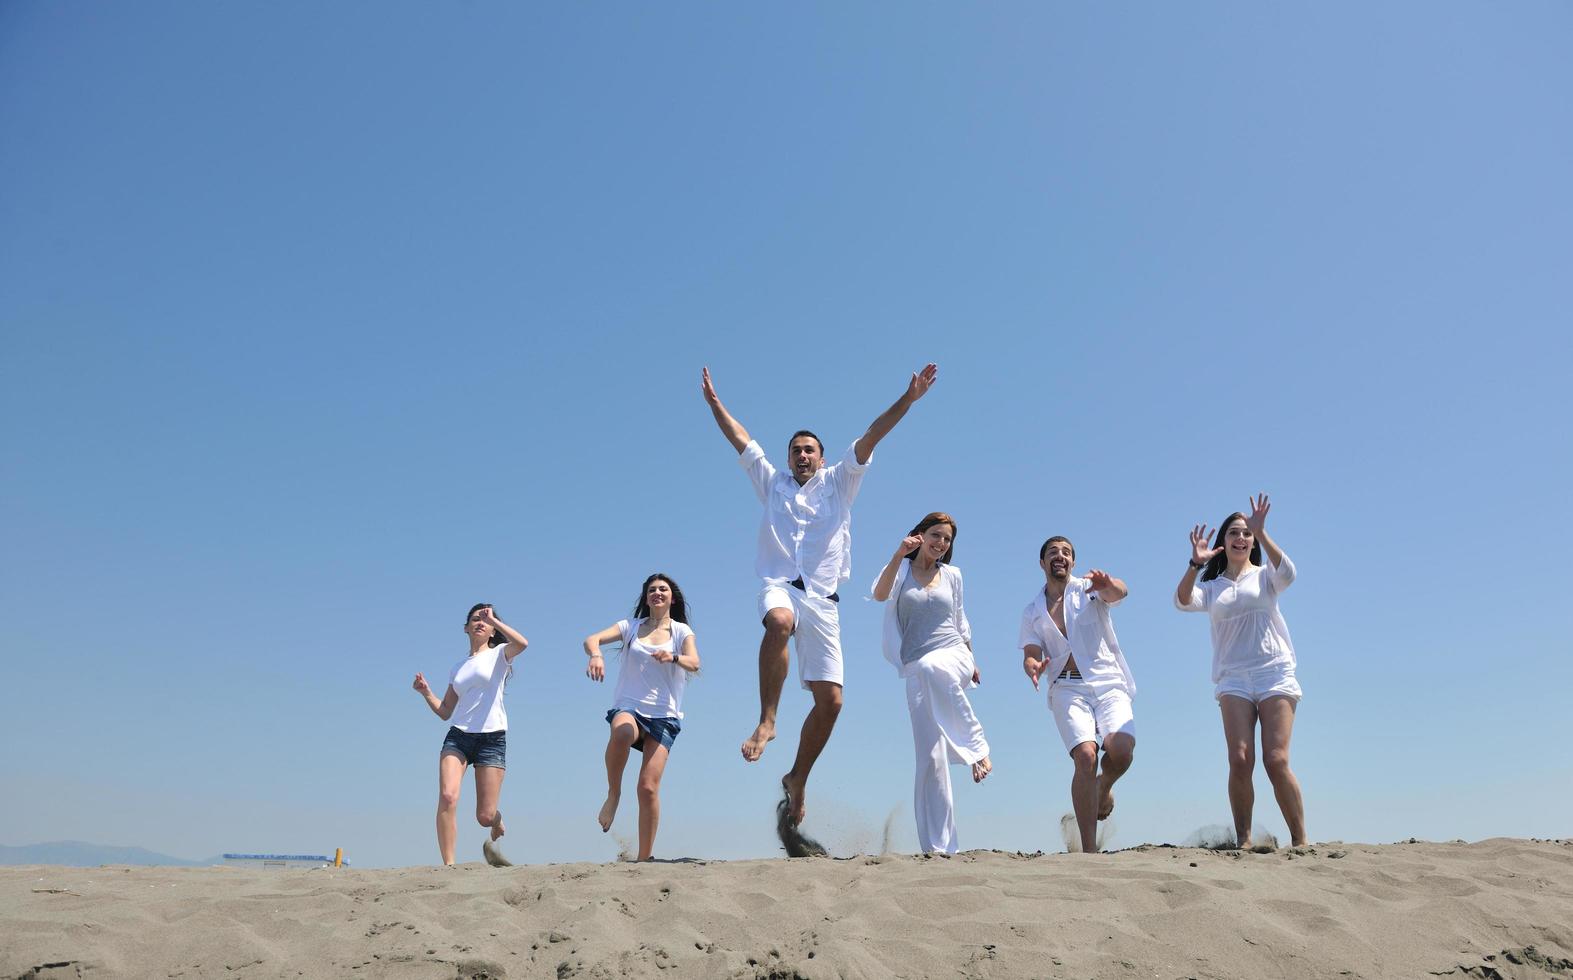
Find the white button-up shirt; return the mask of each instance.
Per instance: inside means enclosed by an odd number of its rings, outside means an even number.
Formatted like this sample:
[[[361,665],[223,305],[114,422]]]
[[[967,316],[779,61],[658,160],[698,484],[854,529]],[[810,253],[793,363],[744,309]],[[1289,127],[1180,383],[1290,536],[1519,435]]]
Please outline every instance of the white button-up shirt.
[[[1072,576],[1065,587],[1062,611],[1067,630],[1062,634],[1050,614],[1044,589],[1040,588],[1023,611],[1018,641],[1023,650],[1028,646],[1039,646],[1048,662],[1046,674],[1056,680],[1074,653],[1079,673],[1086,682],[1095,683],[1105,680],[1123,686],[1128,696],[1135,697],[1136,687],[1114,632],[1108,608],[1122,600],[1109,603],[1088,589],[1089,580]]]
[[[823,598],[835,592],[851,575],[850,528],[851,508],[869,464],[857,462],[854,443],[836,464],[823,466],[801,487],[790,473],[776,470],[756,441],[750,441],[738,458],[764,507],[758,538],[756,573],[763,579],[785,583],[802,578],[807,595]]]
[[[1295,566],[1284,553],[1278,565],[1250,566],[1236,581],[1222,575],[1194,586],[1188,602],[1175,604],[1183,611],[1207,612],[1210,618],[1213,647],[1212,680],[1217,684],[1225,674],[1270,667],[1296,669],[1295,654],[1286,624],[1278,607],[1277,596],[1296,579]]]

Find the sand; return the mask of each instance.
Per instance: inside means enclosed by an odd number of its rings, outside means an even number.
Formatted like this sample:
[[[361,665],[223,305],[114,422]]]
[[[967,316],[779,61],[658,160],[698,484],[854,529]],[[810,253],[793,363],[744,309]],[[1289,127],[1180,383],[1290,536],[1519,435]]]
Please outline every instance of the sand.
[[[951,858],[908,856],[511,867],[284,870],[24,866],[0,869],[0,977],[857,977],[1274,978],[1573,977],[1573,842],[1495,839],[1477,843],[1319,844],[1298,853],[1245,854],[1153,845],[1105,855],[1027,855],[977,850]]]

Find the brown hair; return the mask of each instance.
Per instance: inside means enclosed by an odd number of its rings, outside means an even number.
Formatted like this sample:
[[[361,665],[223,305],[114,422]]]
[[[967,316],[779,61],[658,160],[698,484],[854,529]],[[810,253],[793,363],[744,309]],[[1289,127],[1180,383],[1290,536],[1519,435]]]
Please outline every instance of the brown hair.
[[[951,546],[939,561],[947,564],[952,562],[955,539],[957,535],[957,526],[955,520],[949,514],[942,512],[931,512],[920,521],[908,534],[920,535],[925,533],[930,528],[940,524],[948,524],[952,529],[952,537]],[[919,550],[915,549],[906,555],[907,560],[914,559]]]

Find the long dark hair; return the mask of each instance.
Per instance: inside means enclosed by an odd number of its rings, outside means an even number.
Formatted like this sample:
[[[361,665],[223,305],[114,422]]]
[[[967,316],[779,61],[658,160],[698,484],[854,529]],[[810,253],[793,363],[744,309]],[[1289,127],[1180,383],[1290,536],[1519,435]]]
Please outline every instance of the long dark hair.
[[[466,628],[472,620],[476,612],[482,609],[492,608],[495,616],[495,609],[493,604],[484,602],[473,605],[467,615],[465,621]],[[494,631],[488,642],[488,647],[494,647],[505,643],[507,639],[494,629]]]
[[[1228,561],[1226,550],[1222,550],[1209,559],[1200,579],[1204,582],[1217,578],[1227,566]],[[1240,512],[1234,512],[1227,517],[1218,529],[1213,544],[1215,548],[1223,549],[1228,526],[1237,520],[1245,520],[1245,515]],[[1260,543],[1253,535],[1253,546],[1249,556],[1250,563],[1259,566],[1263,564]]]
[[[955,540],[957,533],[957,526],[955,521],[949,514],[942,512],[932,512],[926,516],[910,531],[908,535],[922,535],[930,528],[940,524],[948,524],[952,529],[952,539],[950,547],[939,562],[947,564],[952,562]],[[905,556],[909,560],[913,560],[918,553],[918,549],[914,549]]]
[[[686,601],[681,589],[674,579],[663,573],[657,572],[648,576],[641,587],[634,613],[635,618],[646,618],[651,614],[646,595],[651,583],[659,580],[667,582],[672,592],[670,615],[673,620],[686,624],[688,620]]]

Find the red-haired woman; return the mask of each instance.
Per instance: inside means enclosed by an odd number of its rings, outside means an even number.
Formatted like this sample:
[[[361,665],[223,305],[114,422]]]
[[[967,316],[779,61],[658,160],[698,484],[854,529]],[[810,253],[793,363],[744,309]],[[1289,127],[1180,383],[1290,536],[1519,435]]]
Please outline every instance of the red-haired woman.
[[[955,853],[958,849],[949,767],[953,763],[970,765],[974,782],[981,782],[991,770],[988,744],[965,692],[981,680],[971,652],[971,630],[964,610],[961,572],[951,563],[957,524],[948,514],[937,512],[928,515],[904,538],[874,584],[871,597],[886,604],[883,653],[905,679],[917,763],[914,792],[914,813],[921,852]]]

